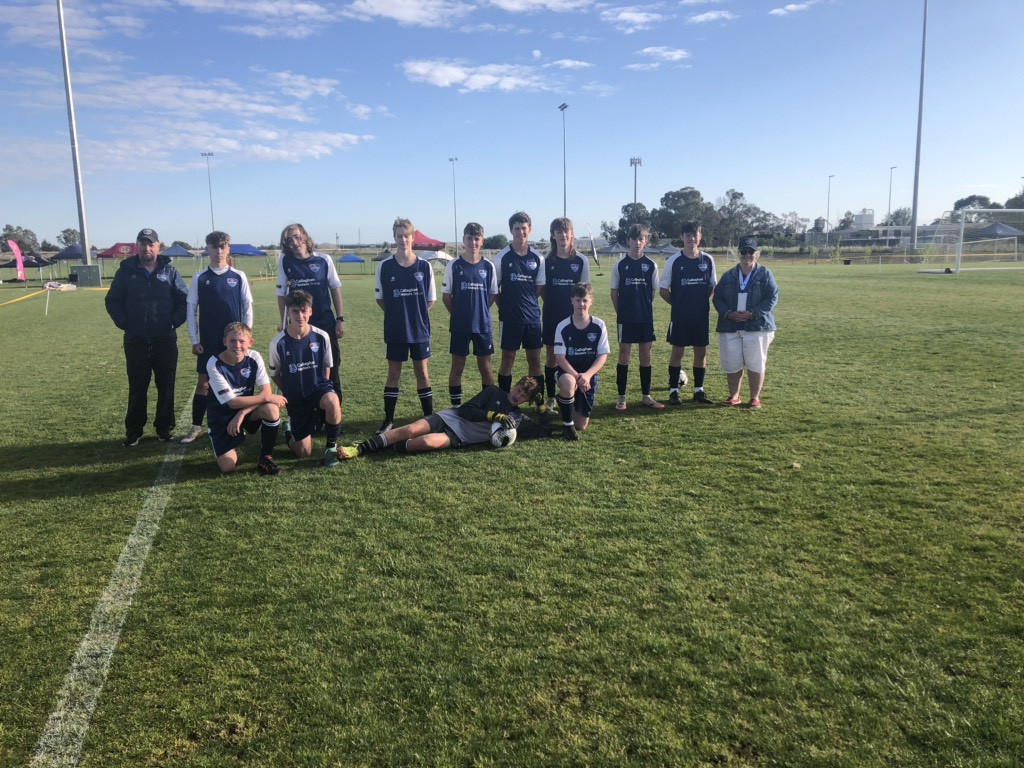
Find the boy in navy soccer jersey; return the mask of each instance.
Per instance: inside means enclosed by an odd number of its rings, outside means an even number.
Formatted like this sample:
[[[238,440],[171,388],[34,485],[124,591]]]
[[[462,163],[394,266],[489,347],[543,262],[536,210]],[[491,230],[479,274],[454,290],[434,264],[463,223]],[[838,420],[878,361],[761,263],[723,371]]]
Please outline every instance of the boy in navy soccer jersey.
[[[540,306],[537,298],[543,296],[545,280],[542,257],[528,245],[533,222],[527,213],[519,211],[508,219],[513,241],[494,258],[499,292],[498,302],[499,316],[499,341],[502,352],[498,375],[498,385],[507,392],[512,388],[512,372],[518,348],[524,348],[530,375],[537,379],[538,388],[533,400],[539,406],[544,407],[543,390],[544,383],[540,353],[543,344]]]
[[[202,432],[203,417],[206,411],[209,388],[207,365],[209,359],[224,350],[223,339],[225,327],[232,322],[242,322],[251,327],[253,322],[252,296],[246,276],[240,271],[229,265],[230,237],[227,233],[215,231],[205,237],[209,266],[194,275],[190,283],[187,298],[187,325],[193,353],[197,358],[197,370],[198,378],[192,402],[192,426],[181,442],[185,444],[193,443]]]
[[[452,359],[449,377],[449,392],[452,405],[460,405],[462,400],[462,378],[471,343],[480,373],[482,386],[494,384],[492,361],[494,348],[490,308],[498,292],[494,264],[483,258],[481,252],[484,236],[483,226],[472,221],[465,226],[463,241],[465,250],[462,256],[449,262],[445,269],[442,285],[442,300],[450,315],[450,351]]]
[[[341,285],[334,262],[327,254],[316,251],[312,238],[301,224],[293,223],[283,229],[280,239],[281,256],[278,263],[277,291],[278,313],[281,320],[279,331],[285,331],[285,298],[290,290],[302,289],[311,295],[313,302],[311,324],[328,333],[331,341],[331,353],[333,362],[330,377],[340,400],[343,396],[340,381],[340,348],[339,341],[345,333]]]
[[[577,284],[590,282],[589,266],[586,258],[577,252],[575,246],[572,220],[560,216],[552,221],[550,227],[550,251],[544,262],[545,282],[543,297],[542,330],[543,340],[546,347],[545,382],[547,397],[546,407],[552,411],[555,407],[556,377],[558,369],[554,353],[556,327],[573,312],[573,289]]]
[[[433,412],[433,400],[427,365],[431,352],[429,310],[437,300],[432,270],[428,262],[418,257],[413,250],[414,228],[410,220],[398,217],[393,225],[396,248],[395,254],[378,265],[375,282],[375,296],[377,303],[384,312],[384,335],[388,372],[384,390],[384,419],[378,431],[383,433],[392,427],[397,403],[401,370],[404,362],[411,357],[423,414],[428,415]]]
[[[278,334],[270,344],[268,360],[269,374],[286,399],[290,428],[284,432],[290,449],[297,458],[308,458],[312,452],[312,435],[315,430],[319,410],[325,414],[326,449],[323,462],[326,467],[338,465],[337,440],[341,430],[341,403],[328,376],[332,363],[329,335],[324,331],[309,324],[312,311],[312,298],[306,291],[292,290],[285,299],[287,316],[286,330]]]
[[[245,323],[233,322],[225,328],[223,340],[225,350],[208,361],[207,372],[214,397],[208,398],[207,415],[210,437],[219,470],[225,474],[233,472],[237,466],[238,458],[236,449],[243,443],[246,434],[260,430],[261,447],[258,468],[262,475],[277,475],[279,469],[272,456],[273,447],[276,442],[280,423],[279,409],[287,403],[285,397],[273,394],[268,374],[261,356],[251,348],[253,341],[251,330]]]
[[[687,378],[682,369],[682,359],[686,346],[693,347],[694,402],[709,405],[713,403],[704,390],[710,329],[709,318],[712,297],[717,281],[713,257],[699,249],[702,227],[697,222],[688,222],[682,226],[683,249],[668,258],[659,285],[659,295],[672,306],[667,340],[672,346],[668,371],[669,401],[670,405],[681,405],[678,388],[687,384]]]
[[[509,393],[494,385],[485,386],[480,393],[462,405],[431,414],[408,425],[378,433],[358,445],[341,448],[340,453],[342,459],[354,459],[390,446],[400,453],[426,452],[490,442],[492,424],[498,423],[507,428],[516,428],[521,432],[530,424],[532,434],[523,437],[537,437],[547,433],[530,422],[518,410],[535,395],[538,386],[534,377],[523,377]]]
[[[639,224],[632,224],[627,231],[627,245],[630,251],[614,265],[611,277],[611,299],[617,315],[619,349],[617,369],[617,381],[618,397],[615,408],[620,411],[626,410],[626,391],[628,379],[628,367],[633,343],[638,344],[639,350],[640,378],[643,406],[657,410],[663,409],[664,405],[654,400],[650,393],[652,376],[651,359],[651,350],[655,335],[653,320],[653,299],[658,282],[658,267],[652,260],[643,254],[649,237],[648,228]]]
[[[593,409],[598,383],[597,375],[611,353],[606,327],[602,319],[589,315],[594,297],[593,289],[588,282],[573,285],[571,300],[573,309],[571,316],[559,323],[554,334],[554,353],[558,368],[559,395],[557,400],[563,424],[563,438],[574,441],[579,440],[579,432],[587,428]]]

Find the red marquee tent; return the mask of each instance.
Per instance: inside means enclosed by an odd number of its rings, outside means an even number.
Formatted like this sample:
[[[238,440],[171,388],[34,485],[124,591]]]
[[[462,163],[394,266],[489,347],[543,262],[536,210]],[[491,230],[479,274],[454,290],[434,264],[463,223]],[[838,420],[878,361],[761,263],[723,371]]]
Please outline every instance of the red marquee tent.
[[[418,230],[415,230],[414,235],[413,247],[414,251],[427,250],[439,251],[445,249],[445,243],[441,241],[430,238],[426,236]]]
[[[131,243],[117,243],[113,246],[96,254],[100,258],[126,258],[128,257],[138,255],[137,244],[133,242]]]

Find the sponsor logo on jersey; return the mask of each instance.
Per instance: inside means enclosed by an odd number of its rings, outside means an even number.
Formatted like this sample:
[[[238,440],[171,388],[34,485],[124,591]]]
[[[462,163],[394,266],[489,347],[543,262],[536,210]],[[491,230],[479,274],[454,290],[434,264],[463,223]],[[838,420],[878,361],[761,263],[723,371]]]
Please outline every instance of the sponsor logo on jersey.
[[[567,350],[567,357],[575,357],[576,353],[576,348],[574,347],[569,347]]]
[[[291,374],[293,374],[297,373],[298,369],[298,367],[294,364],[290,364],[288,369]]]
[[[393,288],[393,298],[397,299],[401,298],[402,293],[399,289],[395,288],[394,290]]]

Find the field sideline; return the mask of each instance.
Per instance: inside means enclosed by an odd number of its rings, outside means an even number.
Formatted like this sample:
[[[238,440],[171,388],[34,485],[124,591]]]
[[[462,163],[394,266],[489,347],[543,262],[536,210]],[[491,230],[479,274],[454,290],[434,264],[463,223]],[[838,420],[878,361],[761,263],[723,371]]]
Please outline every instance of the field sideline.
[[[1020,371],[1024,272],[917,275],[916,268],[768,263],[780,284],[779,331],[770,354],[762,412],[686,406],[657,413],[640,408],[635,352],[626,414],[614,412],[614,357],[602,375],[594,421],[579,445],[556,440],[409,457],[382,454],[328,470],[277,451],[283,474],[267,479],[255,473],[256,441],[246,442],[238,475],[219,478],[207,442],[167,448],[149,432],[136,450],[121,447],[126,385],[120,335],[103,310],[103,291],[64,293],[23,298],[32,287],[0,285],[0,321],[5,332],[0,433],[0,766],[29,766],[94,611],[140,518],[150,524],[151,549],[135,551],[140,576],[80,751],[81,766],[1017,766],[1024,751],[1024,503]],[[384,372],[381,320],[368,275],[343,275],[347,334],[342,343],[345,440],[362,439],[381,421]],[[432,380],[438,408],[447,403],[447,315],[435,305]],[[272,281],[254,281],[257,347],[264,354],[277,322]],[[183,330],[176,407],[184,430],[195,372]],[[654,396],[665,399],[667,304],[658,301]],[[414,381],[406,370],[396,416],[401,422],[418,416]],[[607,265],[595,282],[594,314],[612,324]],[[713,343],[706,387],[716,400],[726,392]],[[466,389],[479,381],[468,365]]]

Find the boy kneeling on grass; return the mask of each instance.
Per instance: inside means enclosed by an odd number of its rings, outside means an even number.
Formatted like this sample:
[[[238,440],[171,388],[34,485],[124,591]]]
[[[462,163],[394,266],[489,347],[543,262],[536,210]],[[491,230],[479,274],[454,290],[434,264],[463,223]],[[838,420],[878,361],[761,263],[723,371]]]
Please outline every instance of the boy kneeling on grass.
[[[336,443],[341,430],[341,401],[329,376],[334,365],[329,336],[325,331],[310,325],[313,301],[311,295],[300,288],[289,292],[285,298],[286,313],[285,330],[276,336],[270,346],[268,359],[270,376],[286,398],[289,423],[285,431],[286,441],[293,454],[299,458],[308,458],[312,452],[312,435],[316,429],[319,411],[323,410],[325,417],[326,450],[323,462],[326,467],[333,467],[339,463]]]
[[[251,349],[253,341],[251,329],[243,322],[232,322],[226,326],[223,341],[226,349],[218,355],[210,358],[207,367],[211,393],[215,396],[207,401],[207,417],[210,435],[218,468],[225,474],[233,472],[237,466],[238,458],[236,450],[244,441],[246,433],[252,434],[260,430],[261,451],[257,466],[262,475],[277,475],[280,469],[271,456],[277,439],[280,417],[279,409],[287,403],[286,397],[273,394],[270,379],[260,353]]]
[[[358,445],[338,449],[342,459],[353,459],[391,446],[400,453],[413,453],[440,450],[490,442],[492,423],[499,423],[506,428],[518,428],[529,432],[529,437],[545,435],[550,431],[531,422],[519,412],[519,407],[530,401],[539,389],[538,380],[528,376],[519,380],[509,394],[496,385],[485,386],[481,392],[464,404],[429,415],[408,425],[378,433]]]

